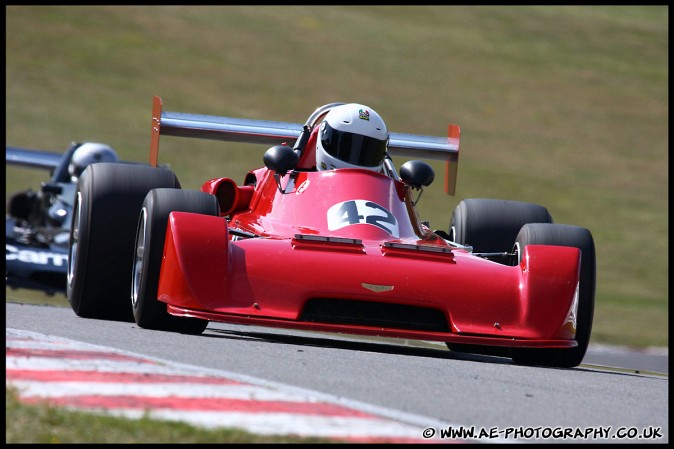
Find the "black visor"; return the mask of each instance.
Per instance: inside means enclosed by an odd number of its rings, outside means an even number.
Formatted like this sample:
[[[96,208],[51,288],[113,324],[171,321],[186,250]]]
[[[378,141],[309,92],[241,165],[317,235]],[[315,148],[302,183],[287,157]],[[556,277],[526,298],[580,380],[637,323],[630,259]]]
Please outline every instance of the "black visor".
[[[330,126],[327,122],[323,122],[320,134],[321,144],[328,154],[344,162],[354,165],[369,167],[379,166],[383,161],[386,153],[387,141],[352,133],[336,130]]]

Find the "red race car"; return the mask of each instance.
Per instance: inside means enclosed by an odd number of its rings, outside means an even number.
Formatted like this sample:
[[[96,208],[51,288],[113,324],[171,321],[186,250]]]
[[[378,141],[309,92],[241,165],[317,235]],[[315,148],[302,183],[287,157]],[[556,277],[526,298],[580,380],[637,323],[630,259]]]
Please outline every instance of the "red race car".
[[[201,334],[211,321],[445,342],[452,351],[504,355],[521,364],[574,368],[582,362],[590,337],[594,310],[595,270],[594,241],[587,228],[554,223],[545,206],[498,199],[463,199],[454,210],[447,231],[431,230],[419,217],[415,206],[423,189],[435,179],[432,167],[421,159],[445,160],[445,191],[454,194],[459,148],[459,126],[449,124],[447,137],[390,133],[378,113],[363,104],[330,103],[316,109],[304,124],[255,120],[162,111],[162,99],[154,96],[150,166],[98,162],[88,167],[78,181],[70,236],[67,295],[74,312],[80,317],[134,321],[142,328]],[[205,180],[200,191],[183,190],[173,171],[157,164],[160,135],[202,138],[265,145],[264,166],[248,172],[241,185],[227,177]],[[411,159],[396,170],[391,155]]]

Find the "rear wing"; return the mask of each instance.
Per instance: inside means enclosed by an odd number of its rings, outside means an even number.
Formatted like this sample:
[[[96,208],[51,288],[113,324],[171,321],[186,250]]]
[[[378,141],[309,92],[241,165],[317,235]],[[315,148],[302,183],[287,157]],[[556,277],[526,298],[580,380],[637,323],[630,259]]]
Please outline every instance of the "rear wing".
[[[298,123],[246,119],[207,115],[191,114],[163,111],[162,99],[154,95],[153,102],[150,156],[150,165],[157,166],[160,135],[165,135],[247,143],[278,145],[298,139],[303,130],[303,125]],[[439,137],[408,134],[390,133],[388,149],[390,155],[414,159],[428,159],[445,161],[445,192],[451,195],[455,193],[458,165],[460,130],[458,125],[448,124],[448,137]]]
[[[47,151],[15,147],[6,146],[6,165],[15,165],[30,168],[52,170],[59,166],[63,157],[63,153],[56,153]]]

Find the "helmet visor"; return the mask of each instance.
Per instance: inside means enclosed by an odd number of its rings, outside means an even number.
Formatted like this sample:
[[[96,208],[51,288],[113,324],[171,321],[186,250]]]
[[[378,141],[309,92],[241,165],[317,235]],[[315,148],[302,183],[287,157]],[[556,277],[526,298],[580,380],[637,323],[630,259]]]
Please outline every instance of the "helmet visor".
[[[383,161],[386,153],[387,140],[382,140],[362,135],[336,130],[330,126],[328,122],[323,122],[320,137],[322,146],[328,154],[344,162],[354,165],[369,167],[379,166]]]

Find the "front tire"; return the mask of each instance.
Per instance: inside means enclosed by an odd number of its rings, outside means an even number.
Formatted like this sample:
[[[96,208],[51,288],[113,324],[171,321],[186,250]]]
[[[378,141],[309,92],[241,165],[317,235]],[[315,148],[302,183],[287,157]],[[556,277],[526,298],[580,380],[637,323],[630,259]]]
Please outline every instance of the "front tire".
[[[169,169],[119,163],[98,163],[88,166],[79,179],[76,190],[70,234],[67,282],[67,298],[76,315],[86,318],[133,321],[132,311],[128,304],[128,294],[130,286],[129,268],[132,264],[137,214],[148,191],[156,187],[180,188],[176,175]]]
[[[201,334],[209,324],[207,320],[172,316],[166,311],[167,305],[157,299],[157,293],[168,221],[170,213],[174,211],[189,212],[219,217],[219,206],[215,196],[199,191],[168,189],[154,189],[147,194],[143,203],[137,227],[131,291],[131,298],[134,321],[143,328],[179,332],[191,334]]]
[[[536,204],[516,201],[493,199],[474,198],[462,200],[455,208],[452,215],[449,228],[449,237],[452,242],[471,246],[476,253],[508,253],[511,249],[522,226],[528,223],[553,223],[552,217],[546,208]],[[458,352],[509,357],[510,353],[507,347],[493,347],[453,343],[447,343],[448,348],[454,352]],[[508,256],[493,256],[489,258],[497,263],[510,264],[511,260]]]
[[[572,348],[511,348],[511,355],[514,362],[518,364],[568,368],[578,366],[583,360],[590,340],[594,311],[596,279],[596,263],[595,248],[593,238],[589,230],[577,226],[553,224],[528,224],[523,226],[516,239],[515,250],[518,255],[518,264],[527,245],[550,245],[574,247],[581,249],[581,258],[576,333],[576,340],[579,346]]]

